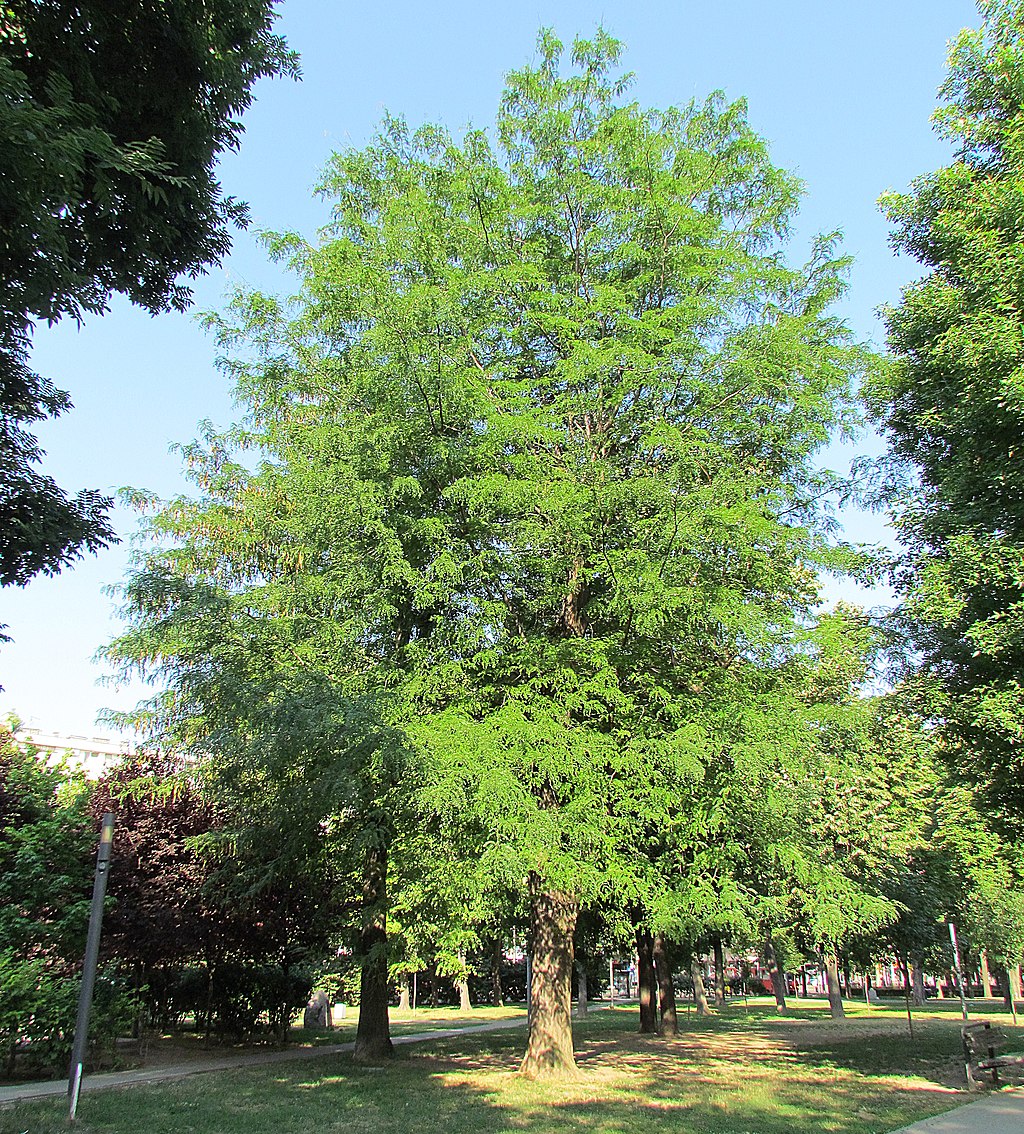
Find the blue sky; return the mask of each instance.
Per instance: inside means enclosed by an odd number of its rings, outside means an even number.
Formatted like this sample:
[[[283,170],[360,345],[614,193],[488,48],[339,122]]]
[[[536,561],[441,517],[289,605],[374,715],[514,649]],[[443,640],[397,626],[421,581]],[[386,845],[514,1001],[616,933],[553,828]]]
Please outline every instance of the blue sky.
[[[310,237],[325,218],[325,206],[311,195],[319,173],[332,151],[366,144],[385,111],[462,130],[492,124],[505,72],[533,58],[537,28],[550,25],[566,43],[600,24],[626,43],[625,67],[637,73],[633,96],[649,106],[677,105],[716,89],[748,99],[750,122],[769,141],[774,162],[799,174],[808,189],[795,232],[793,259],[800,259],[814,233],[839,229],[855,262],[841,313],[861,338],[881,343],[876,307],[898,299],[900,287],[919,273],[916,263],[894,257],[887,244],[888,226],[875,205],[879,194],[949,161],[949,150],[931,134],[929,119],[944,72],[946,44],[962,27],[979,24],[976,8],[965,0],[861,0],[847,4],[826,0],[652,0],[491,4],[456,2],[349,5],[323,0],[283,0],[279,28],[302,57],[303,82],[263,81],[247,114],[241,151],[227,157],[219,173],[227,191],[251,202],[254,229],[236,237],[233,254],[196,287],[196,310],[216,308],[229,288],[243,284],[287,292],[289,282],[265,261],[255,231],[295,229]],[[76,408],[39,431],[47,454],[44,467],[66,490],[135,486],[166,496],[185,490],[171,445],[190,441],[203,418],[224,426],[236,417],[227,381],[215,368],[215,349],[192,315],[148,316],[117,299],[106,316],[37,332],[34,367],[70,392]],[[141,691],[98,686],[104,670],[90,658],[119,628],[106,587],[123,578],[135,517],[119,507],[114,519],[125,542],[50,579],[0,591],[0,618],[15,641],[0,648],[0,712],[15,711],[30,724],[77,734],[109,733],[93,723],[100,708],[131,706]],[[846,521],[850,537],[872,541],[886,537],[880,519],[853,514]],[[865,436],[860,449],[877,449],[877,440]]]

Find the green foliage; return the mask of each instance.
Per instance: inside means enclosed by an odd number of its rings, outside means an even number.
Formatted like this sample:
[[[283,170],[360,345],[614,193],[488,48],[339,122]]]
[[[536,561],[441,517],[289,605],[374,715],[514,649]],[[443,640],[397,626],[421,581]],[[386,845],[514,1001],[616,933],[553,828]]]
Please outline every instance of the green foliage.
[[[95,848],[95,833],[87,809],[87,789],[82,779],[72,777],[66,768],[48,766],[30,745],[21,745],[4,729],[0,733],[0,941],[23,957],[53,958],[61,962],[79,958],[84,949]]]
[[[182,0],[154,5],[87,1],[70,6],[51,0],[8,0],[0,11],[0,175],[4,184],[0,231],[0,585],[23,584],[37,572],[52,574],[83,553],[109,544],[115,537],[105,516],[110,500],[90,490],[71,500],[35,467],[42,455],[31,431],[32,423],[70,408],[68,396],[26,368],[27,350],[33,324],[104,311],[110,295],[118,291],[153,313],[188,306],[190,291],[179,279],[196,277],[227,254],[231,228],[248,222],[245,205],[224,195],[212,172],[219,155],[239,145],[240,115],[251,102],[253,84],[264,75],[297,74],[296,58],[272,32],[274,0]]]
[[[18,1046],[27,1040],[27,1063],[46,1070],[65,1069],[70,1052],[77,1010],[79,970],[85,947],[96,846],[96,828],[89,814],[89,790],[83,779],[62,765],[48,766],[38,752],[0,731],[0,942],[0,1055],[6,1072],[13,1069]],[[95,1058],[129,1027],[136,1005],[115,965],[104,965],[99,972],[89,1034]]]
[[[617,43],[602,33],[570,51],[543,32],[538,65],[509,74],[494,138],[387,120],[372,146],[334,156],[320,186],[334,217],[315,245],[291,233],[269,237],[270,250],[299,276],[295,303],[240,292],[224,315],[210,318],[247,415],[241,428],[187,445],[182,452],[201,497],[150,507],[151,544],[125,588],[127,627],[109,656],[163,689],[132,719],[165,743],[216,756],[223,781],[269,810],[319,814],[341,843],[386,846],[402,877],[403,827],[426,820],[449,854],[474,866],[449,878],[416,880],[446,968],[468,947],[488,887],[520,890],[528,873],[591,902],[663,902],[663,921],[686,916],[703,927],[734,925],[751,916],[733,875],[749,844],[797,834],[793,792],[828,754],[827,725],[807,702],[850,695],[850,674],[819,672],[820,693],[803,677],[820,567],[844,571],[853,557],[834,543],[828,501],[843,485],[815,462],[826,439],[854,424],[850,386],[873,362],[828,307],[841,294],[846,265],[832,236],[816,240],[804,265],[789,265],[785,237],[800,194],[796,180],[772,165],[741,104],[716,96],[680,109],[650,110],[626,101]],[[678,889],[697,883],[681,898],[651,877],[653,855]]]
[[[1019,449],[1024,417],[1024,343],[1019,308],[1022,263],[1021,188],[1024,183],[1024,9],[1017,0],[992,0],[981,4],[986,26],[954,40],[935,128],[958,147],[954,164],[917,180],[908,194],[887,194],[881,201],[895,227],[893,246],[918,258],[928,274],[904,290],[900,305],[886,313],[892,363],[868,390],[869,407],[888,438],[897,528],[908,549],[898,580],[904,599],[903,613],[915,632],[924,665],[944,694],[933,707],[946,724],[949,754],[968,777],[987,791],[990,806],[1008,828],[1017,829],[1024,810],[1020,681],[1022,669],[1021,616],[1024,587],[1024,537]]]
[[[324,853],[326,845],[313,840],[312,853],[302,858],[277,852],[278,832],[269,824],[234,812],[211,796],[196,768],[163,756],[141,755],[122,761],[95,786],[90,808],[97,816],[108,810],[115,814],[115,839],[107,891],[114,906],[105,919],[103,952],[131,966],[145,1008],[152,1022],[165,1025],[191,1013],[201,1028],[226,1035],[249,1035],[260,1022],[278,1027],[309,997],[308,965],[327,953],[338,932],[337,875]]]
[[[6,950],[0,954],[0,1053],[4,1061],[3,1071],[14,1070],[17,1050],[25,1044],[24,1067],[35,1071],[62,1072],[66,1070],[72,1047],[77,1014],[80,981],[61,971],[50,961],[40,957],[26,959]],[[98,972],[90,1018],[90,1062],[94,1063],[113,1056],[116,1037],[129,1033],[136,1009],[136,1000],[115,966],[106,966]]]

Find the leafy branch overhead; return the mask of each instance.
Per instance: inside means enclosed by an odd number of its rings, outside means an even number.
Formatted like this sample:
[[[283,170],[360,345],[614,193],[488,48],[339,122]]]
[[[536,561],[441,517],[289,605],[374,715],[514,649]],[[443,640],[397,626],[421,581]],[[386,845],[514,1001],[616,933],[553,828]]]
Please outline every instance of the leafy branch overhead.
[[[239,146],[242,113],[252,101],[252,87],[261,76],[298,73],[296,57],[273,32],[274,0],[180,0],[159,4],[7,0],[0,13],[0,310],[0,585],[23,584],[39,572],[53,574],[88,550],[94,551],[116,538],[106,516],[111,501],[91,491],[71,499],[36,467],[42,455],[31,431],[32,423],[70,408],[67,397],[27,368],[27,351],[35,324],[102,313],[114,292],[153,312],[186,308],[191,298],[187,284],[227,255],[232,228],[248,223],[245,204],[224,195],[213,173],[220,154]]]

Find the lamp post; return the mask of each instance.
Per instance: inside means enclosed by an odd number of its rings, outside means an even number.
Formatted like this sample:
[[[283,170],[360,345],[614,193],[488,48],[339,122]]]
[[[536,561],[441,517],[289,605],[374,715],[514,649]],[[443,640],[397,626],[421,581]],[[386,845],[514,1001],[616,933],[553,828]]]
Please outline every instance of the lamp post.
[[[108,812],[103,815],[96,866],[87,940],[73,1046],[69,1072],[68,1096],[70,1121],[75,1122],[88,1037],[89,1016],[94,988],[102,922],[103,908],[114,829],[114,815]]]

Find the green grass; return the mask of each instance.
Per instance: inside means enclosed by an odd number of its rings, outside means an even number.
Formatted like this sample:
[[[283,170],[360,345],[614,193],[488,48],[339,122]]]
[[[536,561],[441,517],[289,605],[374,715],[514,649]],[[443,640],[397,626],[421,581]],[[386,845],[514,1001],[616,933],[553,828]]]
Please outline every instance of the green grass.
[[[831,1134],[880,1134],[966,1101],[959,1062],[959,1013],[941,1006],[915,1013],[915,1041],[909,1041],[899,1008],[852,1007],[849,1021],[832,1024],[820,1002],[801,1001],[782,1019],[764,1002],[737,1005],[710,1019],[682,1016],[682,1035],[674,1040],[638,1036],[635,1008],[598,1012],[577,1027],[580,1079],[566,1083],[529,1083],[515,1074],[524,1041],[522,1030],[464,1035],[399,1049],[394,1063],[383,1069],[358,1067],[345,1055],[312,1056],[308,1061],[198,1076],[171,1084],[82,1095],[78,1129],[84,1134],[301,1134],[338,1131],[347,1134],[472,1134],[788,1134],[803,1131]],[[0,1134],[52,1134],[65,1130],[62,1100],[0,1109]],[[415,1025],[441,1026],[454,1017],[422,1013]],[[998,1013],[986,1012],[1024,1043],[1024,1027],[1014,1032]]]

